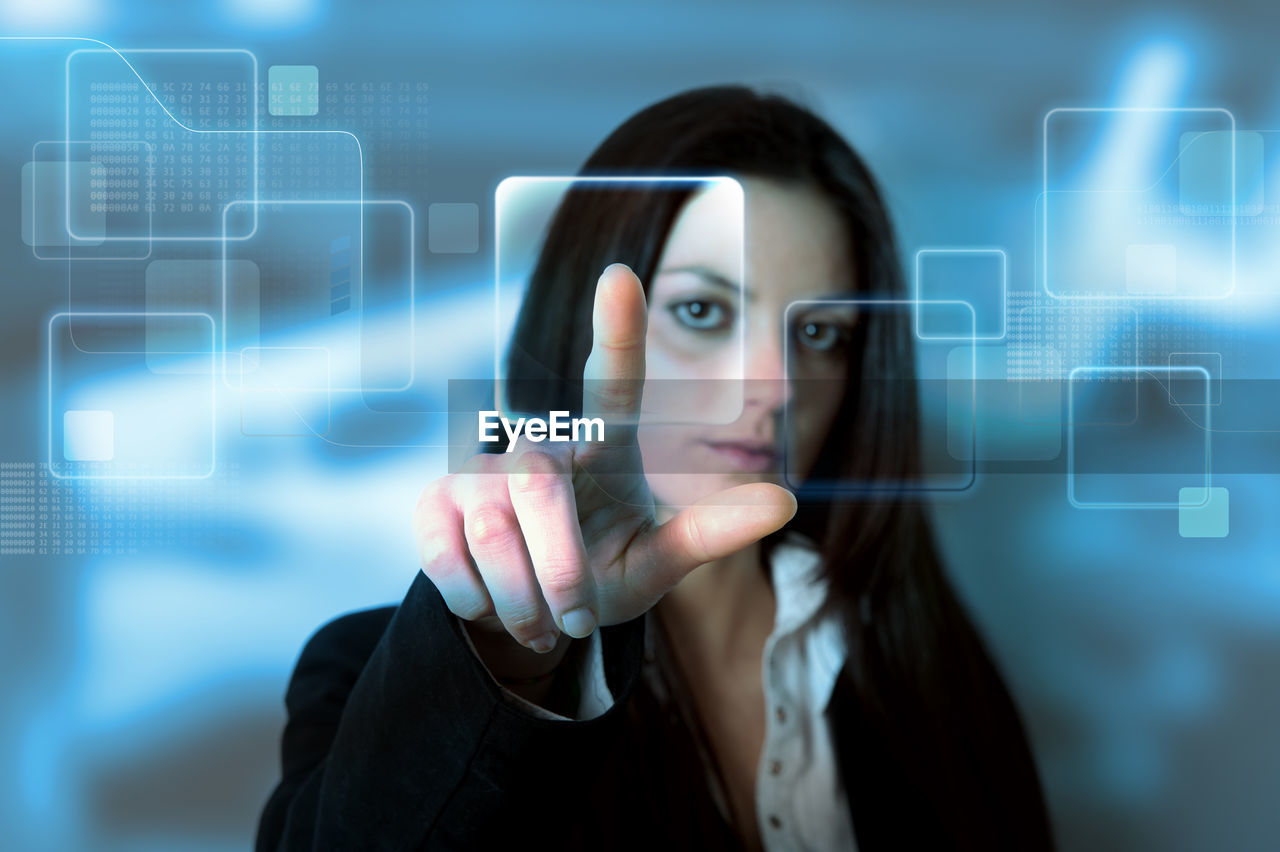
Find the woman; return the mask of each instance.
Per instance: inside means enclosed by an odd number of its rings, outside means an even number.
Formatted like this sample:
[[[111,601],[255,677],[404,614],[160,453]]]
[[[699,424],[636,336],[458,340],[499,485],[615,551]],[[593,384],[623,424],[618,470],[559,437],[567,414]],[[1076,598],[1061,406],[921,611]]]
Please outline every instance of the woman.
[[[826,123],[783,98],[726,87],[691,91],[647,108],[617,129],[586,162],[583,175],[733,175],[746,192],[747,288],[739,301],[724,239],[726,194],[717,190],[571,191],[555,214],[521,309],[508,359],[509,392],[517,410],[600,415],[610,426],[606,442],[562,450],[521,437],[511,453],[482,455],[425,490],[415,516],[425,566],[400,606],[350,615],[326,626],[307,644],[290,685],[281,782],[262,816],[258,848],[487,848],[504,842],[579,848],[1048,849],[1052,844],[1040,787],[1017,713],[978,636],[948,586],[921,507],[893,498],[917,476],[915,395],[885,390],[913,376],[910,313],[858,309],[857,297],[906,298],[888,217],[866,166]],[[701,376],[710,388],[738,388],[732,423],[646,425],[640,402],[659,377]],[[852,500],[827,486],[809,493],[803,482],[881,484]],[[728,352],[741,358],[740,382],[718,381]]]

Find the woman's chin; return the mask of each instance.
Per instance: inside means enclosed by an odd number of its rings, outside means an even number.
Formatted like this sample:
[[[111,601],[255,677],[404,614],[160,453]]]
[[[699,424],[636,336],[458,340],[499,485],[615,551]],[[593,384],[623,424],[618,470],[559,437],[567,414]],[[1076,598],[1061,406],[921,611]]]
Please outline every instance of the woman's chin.
[[[672,474],[645,474],[657,502],[669,506],[684,506],[691,505],[726,490],[742,485],[765,482],[785,487],[781,474],[775,471],[751,472],[734,472],[717,471]]]

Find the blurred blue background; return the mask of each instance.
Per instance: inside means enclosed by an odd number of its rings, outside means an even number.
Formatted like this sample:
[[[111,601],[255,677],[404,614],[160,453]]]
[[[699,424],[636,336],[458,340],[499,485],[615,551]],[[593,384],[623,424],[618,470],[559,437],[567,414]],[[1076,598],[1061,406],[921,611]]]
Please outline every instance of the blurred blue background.
[[[1280,155],[1280,82],[1274,74],[1274,15],[1269,4],[1074,3],[1069,5],[671,2],[363,4],[300,0],[131,4],[77,0],[6,1],[0,11],[0,71],[9,104],[0,132],[0,358],[0,516],[0,820],[7,849],[246,849],[277,773],[283,690],[296,655],[312,630],[344,611],[398,600],[417,569],[409,521],[418,490],[446,470],[442,416],[447,380],[492,374],[493,188],[510,174],[570,174],[613,127],[642,106],[691,86],[731,81],[768,86],[813,104],[864,153],[886,189],[907,265],[922,247],[999,247],[1007,256],[1008,334],[978,360],[1014,379],[1013,354],[1039,353],[1062,370],[1099,358],[1137,315],[1138,361],[1184,352],[1216,352],[1219,379],[1247,381],[1257,404],[1215,414],[1213,486],[1229,491],[1229,535],[1174,510],[1080,509],[1066,499],[1061,432],[985,466],[975,489],[932,507],[954,581],[991,644],[1025,716],[1063,850],[1272,849],[1279,834],[1280,588],[1274,519],[1279,421],[1269,403],[1278,317],[1277,221],[1270,177]],[[1221,107],[1248,136],[1262,206],[1238,217],[1235,290],[1228,299],[1135,302],[1165,284],[1144,280],[1110,293],[1124,318],[1118,324],[1048,296],[1040,274],[1046,114],[1060,107]],[[145,79],[229,81],[226,115],[174,100],[193,125],[347,133],[261,133],[255,162],[242,137],[225,151],[148,124],[169,177],[189,182],[198,207],[153,219],[153,235],[219,235],[219,216],[200,214],[200,185],[234,198],[255,168],[261,199],[399,200],[368,233],[363,310],[344,308],[340,237],[303,256],[308,219],[284,232],[295,253],[235,242],[231,256],[254,258],[260,278],[235,279],[225,317],[219,299],[220,242],[157,242],[77,243],[23,239],[23,172],[57,183],[63,148],[35,144],[96,133],[84,94],[95,81],[128,80],[111,54],[67,61],[93,42],[15,36],[87,37],[120,49],[207,51],[201,55],[130,54]],[[208,312],[241,345],[328,355],[291,368],[319,378],[293,387],[239,385],[219,372],[210,395],[168,396],[144,386],[156,364],[90,365],[95,402],[51,383],[85,347],[54,347],[49,322],[59,312],[155,310]],[[160,467],[65,462],[60,411],[112,407],[152,425]],[[1018,328],[1031,315],[1088,317],[1045,355],[1040,321]],[[308,314],[307,275],[281,290],[279,277],[319,262],[321,312]],[[52,442],[61,473],[131,470],[134,479],[54,479],[46,468]],[[1121,145],[1080,148],[1080,173],[1100,173]],[[180,283],[167,291],[149,262],[185,262]],[[215,341],[181,343],[193,362],[221,350]],[[88,226],[127,231],[142,221],[108,219]],[[185,438],[212,423],[213,447]],[[263,207],[261,225],[297,211]]]

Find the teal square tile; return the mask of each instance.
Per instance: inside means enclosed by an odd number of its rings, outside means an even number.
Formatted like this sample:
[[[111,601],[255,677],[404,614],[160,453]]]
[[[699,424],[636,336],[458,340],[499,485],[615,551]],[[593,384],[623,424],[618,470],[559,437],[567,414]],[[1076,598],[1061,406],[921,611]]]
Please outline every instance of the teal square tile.
[[[270,114],[278,116],[310,116],[318,114],[320,102],[318,66],[296,66],[272,65],[268,72],[268,105]]]
[[[921,249],[916,255],[916,293],[921,302],[916,308],[916,334],[923,340],[992,340],[1004,338],[1006,330],[1007,259],[1003,249]],[[935,302],[965,302],[972,310],[954,304],[929,304]]]
[[[479,245],[479,209],[476,203],[433,203],[428,206],[428,250],[434,254],[477,253]]]
[[[1187,487],[1179,490],[1179,534],[1185,538],[1223,538],[1229,535],[1229,490],[1224,487],[1213,487],[1208,490],[1208,500],[1205,499],[1205,489],[1198,487]]]
[[[63,421],[63,455],[67,461],[111,461],[114,456],[114,413],[109,410],[69,410],[64,412]]]

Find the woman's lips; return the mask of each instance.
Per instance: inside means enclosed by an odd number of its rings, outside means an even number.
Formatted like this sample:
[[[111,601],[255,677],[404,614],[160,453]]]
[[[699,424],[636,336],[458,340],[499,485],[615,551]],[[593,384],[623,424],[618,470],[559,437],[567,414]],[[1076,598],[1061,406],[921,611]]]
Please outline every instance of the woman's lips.
[[[734,469],[746,472],[759,473],[777,469],[779,454],[773,444],[753,442],[712,441],[703,441],[718,457],[726,462]]]

